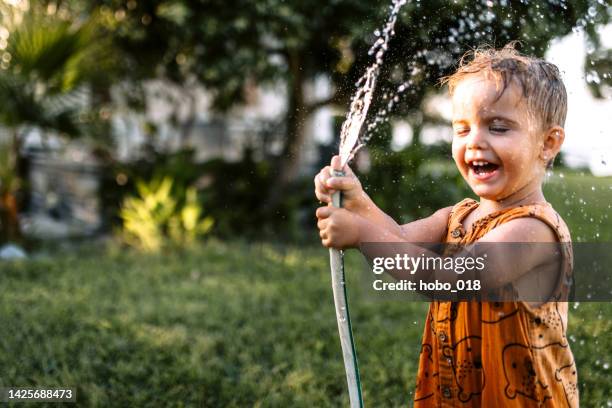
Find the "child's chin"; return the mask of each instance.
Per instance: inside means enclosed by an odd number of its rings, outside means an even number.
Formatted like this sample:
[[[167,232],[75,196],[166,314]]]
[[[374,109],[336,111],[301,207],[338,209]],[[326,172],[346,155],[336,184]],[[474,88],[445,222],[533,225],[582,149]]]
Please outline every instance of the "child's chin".
[[[496,189],[494,190],[488,187],[480,186],[482,185],[478,185],[476,186],[472,186],[472,191],[478,196],[483,199],[492,200],[496,200],[500,198],[500,192]]]

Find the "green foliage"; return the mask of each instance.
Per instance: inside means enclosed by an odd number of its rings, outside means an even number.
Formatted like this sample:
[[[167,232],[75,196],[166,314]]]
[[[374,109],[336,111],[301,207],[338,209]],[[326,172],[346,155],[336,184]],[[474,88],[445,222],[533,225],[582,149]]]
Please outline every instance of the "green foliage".
[[[371,153],[372,167],[369,173],[363,176],[362,180],[367,192],[380,207],[395,219],[404,223],[430,215],[438,209],[452,205],[464,198],[473,195],[456,169],[450,157],[450,147],[446,144],[430,146],[416,144],[409,147],[399,152],[393,152],[386,149],[374,148]]]
[[[193,187],[187,189],[185,202],[177,217],[170,218],[169,225],[169,235],[174,242],[178,242],[184,245],[193,243],[196,237],[202,236],[208,233],[214,224],[213,218],[209,216],[203,218],[203,211],[198,201],[197,192]]]
[[[348,398],[331,292],[327,251],[321,248],[276,246],[238,242],[221,243],[214,240],[188,251],[144,255],[119,248],[102,254],[99,247],[75,252],[21,263],[2,264],[0,276],[0,326],[7,335],[0,336],[0,383],[24,386],[77,386],[78,406],[165,406],[239,407],[248,406],[333,407],[346,406]],[[347,252],[347,282],[366,407],[407,407],[412,400],[421,339],[428,306],[424,303],[367,298],[361,285],[363,262],[356,252]],[[598,407],[612,392],[609,376],[612,348],[612,304],[583,303],[570,308],[568,336],[578,367],[581,406]]]
[[[61,4],[80,16],[95,16],[122,56],[114,61],[123,68],[121,74],[129,81],[138,83],[151,78],[162,78],[183,86],[194,83],[202,84],[211,92],[214,108],[225,109],[244,101],[245,91],[253,86],[279,82],[287,84],[286,136],[280,160],[273,162],[274,168],[264,164],[254,171],[258,176],[265,172],[267,179],[293,201],[303,202],[303,198],[293,199],[294,190],[286,190],[278,183],[284,175],[293,180],[296,147],[303,143],[303,123],[315,109],[328,103],[346,107],[357,79],[372,60],[367,51],[375,39],[372,33],[387,18],[389,2],[371,2],[360,0],[317,1],[279,0],[252,1],[240,0],[230,7],[222,0],[199,2],[184,0],[118,2],[114,0],[87,2],[72,0]],[[596,27],[609,23],[609,7],[604,1],[580,0],[569,2],[532,1],[516,4],[508,2],[478,2],[433,0],[426,2],[408,2],[401,11],[378,82],[378,95],[395,90],[400,83],[410,79],[409,85],[390,115],[404,116],[421,110],[422,101],[440,77],[453,69],[453,62],[468,49],[486,43],[500,46],[511,40],[521,39],[526,53],[543,55],[552,39],[569,33],[574,26],[583,27],[596,55],[592,54],[593,70],[605,69],[608,55],[601,50]],[[448,171],[442,179],[427,169],[418,171],[398,156],[391,159],[395,169],[410,168],[413,172],[404,184],[413,195],[428,192],[419,186],[441,183],[454,191],[448,201],[455,198],[462,190]],[[312,100],[303,96],[305,84],[321,75],[332,79],[334,93],[329,99]],[[271,200],[272,204],[259,219],[296,218]],[[224,222],[218,217],[222,230],[237,231],[251,223],[249,217]],[[437,197],[411,213],[410,218],[420,215],[441,203],[444,197]],[[415,129],[436,119],[413,115],[411,123]],[[386,107],[389,101],[375,95],[371,111]],[[58,128],[68,129],[70,112],[57,117]],[[266,188],[251,195],[265,201],[262,191],[269,193],[273,189]],[[26,98],[22,106],[37,107]],[[216,201],[220,193],[208,192]],[[247,193],[243,189],[237,196],[243,197]],[[30,116],[41,116],[36,110]]]
[[[311,177],[301,180],[292,187],[277,208],[272,213],[266,206],[265,197],[269,189],[273,187],[270,162],[256,162],[252,157],[252,152],[247,150],[244,160],[237,162],[228,162],[221,159],[215,159],[202,163],[196,163],[193,150],[187,149],[172,153],[151,152],[145,159],[132,163],[119,165],[111,170],[104,180],[102,196],[105,204],[106,216],[110,219],[116,218],[114,203],[121,202],[127,197],[138,194],[135,179],[152,179],[167,176],[173,178],[177,201],[185,200],[182,192],[189,186],[197,186],[199,202],[205,203],[207,214],[215,220],[214,235],[221,237],[241,236],[261,239],[265,238],[302,239],[311,235],[313,225],[316,200],[314,200]],[[124,185],[117,185],[117,177],[128,180]],[[307,224],[301,216],[310,219]]]
[[[133,68],[130,73],[138,79],[163,74],[181,84],[191,74],[213,91],[216,106],[226,108],[243,100],[245,84],[253,81],[258,84],[281,80],[291,84],[323,74],[331,76],[339,94],[335,101],[346,102],[354,88],[353,84],[371,61],[366,51],[373,42],[372,31],[384,23],[390,2],[370,2],[361,0],[311,1],[307,3],[297,0],[235,1],[230,8],[223,0],[200,2],[185,0],[158,1],[146,0],[126,5],[114,0],[102,0],[94,4],[103,6],[103,13],[115,37],[116,44],[125,51]],[[564,3],[541,1],[533,1],[516,4],[500,2],[489,5],[464,1],[431,0],[427,2],[410,2],[404,6],[398,20],[394,39],[379,81],[382,87],[396,85],[398,74],[406,76],[406,63],[415,57],[422,74],[414,76],[415,86],[426,85],[405,98],[403,109],[413,111],[420,108],[420,100],[441,74],[446,74],[454,60],[467,50],[484,43],[500,46],[511,40],[522,40],[528,53],[543,55],[551,39],[569,33],[574,25],[578,24],[584,27],[590,43],[600,47],[596,26],[606,25],[610,18],[609,6],[597,0],[581,0]],[[446,63],[432,64],[427,62],[438,57]]]
[[[0,107],[0,121],[10,127],[18,127],[24,125],[37,126],[44,129],[51,129],[70,136],[78,136],[87,124],[87,120],[94,121],[100,120],[98,115],[88,115],[87,111],[89,107],[84,102],[92,87],[106,86],[114,73],[115,57],[110,41],[101,30],[97,17],[93,15],[83,21],[73,22],[60,19],[35,8],[23,16],[22,22],[9,28],[9,35],[5,55],[0,74],[0,97],[4,102]]]
[[[193,243],[196,238],[206,235],[213,226],[213,220],[211,216],[203,217],[203,210],[198,201],[196,189],[191,187],[186,190],[184,203],[181,205],[173,195],[173,181],[169,176],[159,179],[155,179],[148,183],[137,181],[136,186],[139,193],[139,197],[129,197],[125,199],[120,213],[123,223],[123,237],[128,244],[146,251],[159,250],[168,239],[172,244],[183,246]]]
[[[211,215],[218,221],[217,231],[223,238],[237,235],[255,238],[286,237],[296,238],[299,233],[296,216],[304,199],[314,202],[311,181],[306,188],[296,188],[287,192],[279,206],[271,213],[266,206],[266,197],[269,189],[273,188],[273,178],[270,172],[270,163],[254,161],[249,152],[241,162],[226,162],[222,160],[212,160],[204,164],[202,170],[209,183],[203,190],[203,198],[210,206]]]
[[[592,93],[599,98],[606,98],[606,90],[609,94],[612,88],[612,49],[600,49],[588,54],[585,67],[589,67],[586,73],[587,82]]]
[[[18,2],[12,5],[0,3],[3,50],[0,65],[0,123],[10,129],[12,139],[8,154],[2,165],[3,188],[10,196],[5,197],[13,206],[5,221],[19,238],[19,223],[17,216],[20,206],[16,198],[18,185],[25,185],[19,180],[27,175],[20,172],[24,167],[20,154],[24,127],[33,127],[69,136],[108,137],[108,118],[98,113],[104,106],[99,103],[99,89],[105,89],[113,75],[116,64],[110,41],[101,30],[96,15],[86,16],[71,22],[47,11],[47,6],[38,2]]]

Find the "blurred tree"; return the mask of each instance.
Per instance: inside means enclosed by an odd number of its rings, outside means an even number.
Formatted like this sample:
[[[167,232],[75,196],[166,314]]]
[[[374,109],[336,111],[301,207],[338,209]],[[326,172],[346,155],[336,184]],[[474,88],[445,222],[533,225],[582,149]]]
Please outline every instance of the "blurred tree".
[[[382,20],[376,18],[372,19],[372,11],[381,12],[380,8],[362,0],[319,1],[314,4],[309,2],[275,0],[226,2],[218,0],[194,1],[128,1],[101,0],[89,3],[121,21],[115,25],[118,43],[130,58],[130,71],[134,78],[165,78],[189,88],[194,81],[203,84],[214,93],[214,107],[223,110],[243,101],[249,84],[262,84],[283,81],[287,84],[286,139],[277,167],[281,182],[292,180],[295,175],[300,147],[303,143],[305,119],[320,106],[334,101],[339,102],[351,91],[351,87],[331,98],[323,101],[307,101],[304,92],[304,85],[318,74],[332,73],[353,38],[363,31],[363,24],[372,26]],[[342,60],[345,67],[350,66],[350,61]]]
[[[0,175],[0,209],[3,240],[13,240],[19,237],[17,200],[15,194],[18,187],[22,140],[28,127],[36,127],[43,130],[51,130],[60,134],[74,137],[94,131],[106,117],[99,112],[100,104],[96,98],[100,93],[95,90],[105,89],[114,70],[115,63],[110,40],[104,36],[96,14],[84,19],[75,19],[70,15],[58,13],[57,6],[51,8],[42,3],[35,3],[30,7],[27,2],[17,2],[16,5],[3,4],[0,31],[0,44],[3,48],[0,65],[0,122],[10,130],[11,140]]]
[[[106,29],[113,33],[114,42],[122,51],[122,73],[136,84],[152,78],[169,81],[179,87],[188,100],[191,112],[180,127],[180,133],[187,134],[195,120],[194,85],[201,84],[211,91],[215,108],[225,110],[244,101],[253,84],[286,83],[285,139],[271,171],[275,178],[268,193],[267,206],[272,212],[298,173],[300,152],[305,140],[304,124],[309,115],[328,103],[347,108],[356,81],[371,61],[367,51],[375,39],[374,30],[381,27],[387,17],[390,1],[340,0],[315,0],[307,2],[296,0],[239,0],[229,3],[219,0],[65,0],[45,3],[67,5],[77,14],[98,13]],[[522,2],[480,0],[476,1],[413,0],[402,8],[378,83],[379,90],[370,112],[385,112],[380,118],[401,114],[410,121],[414,131],[414,141],[418,144],[420,131],[425,123],[441,121],[422,111],[422,102],[439,77],[452,71],[453,64],[466,50],[485,43],[500,46],[512,40],[521,40],[524,52],[542,56],[551,40],[566,34],[576,26],[584,29],[598,59],[593,69],[606,66],[596,28],[610,21],[610,5],[600,0],[534,0]],[[332,95],[322,100],[310,100],[305,93],[305,86],[320,74],[331,79],[334,85]],[[406,84],[402,97],[389,113],[389,100],[384,94],[393,95],[401,84]],[[373,114],[368,123],[376,131],[376,120]]]
[[[592,52],[587,57],[587,62],[585,66],[587,83],[589,84],[589,87],[594,95],[599,98],[612,97],[612,49],[602,49],[600,48]]]
[[[300,149],[304,142],[304,122],[317,108],[331,103],[346,107],[356,81],[371,61],[366,51],[374,39],[373,30],[384,22],[390,3],[359,0],[310,1],[288,0],[235,1],[230,4],[220,0],[194,0],[140,1],[98,0],[87,3],[91,9],[98,7],[111,18],[118,43],[129,56],[130,73],[135,78],[163,77],[180,84],[201,83],[214,93],[214,107],[225,109],[244,100],[246,85],[283,81],[287,85],[286,138],[274,170],[277,180],[272,191],[279,191],[296,177]],[[575,26],[583,26],[591,43],[600,47],[596,27],[610,21],[610,6],[598,0],[509,2],[511,1],[410,1],[402,10],[379,83],[379,88],[393,90],[400,84],[410,79],[402,100],[395,108],[395,114],[408,115],[415,129],[420,129],[428,115],[412,114],[421,109],[421,101],[439,76],[450,73],[453,62],[470,48],[486,43],[499,46],[516,39],[522,40],[524,52],[542,56],[552,39],[566,34]],[[333,94],[324,100],[308,100],[304,92],[305,85],[318,75],[331,77],[335,85]],[[382,109],[387,102],[384,98],[376,98],[372,111]]]

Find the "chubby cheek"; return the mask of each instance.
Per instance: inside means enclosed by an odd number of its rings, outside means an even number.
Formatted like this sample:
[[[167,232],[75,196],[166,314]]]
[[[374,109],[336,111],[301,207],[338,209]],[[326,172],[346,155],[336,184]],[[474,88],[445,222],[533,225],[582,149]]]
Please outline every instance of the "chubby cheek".
[[[464,159],[465,153],[465,145],[457,140],[457,138],[453,138],[452,147],[452,156],[454,160],[456,165],[460,172],[464,177],[467,175],[467,166]]]

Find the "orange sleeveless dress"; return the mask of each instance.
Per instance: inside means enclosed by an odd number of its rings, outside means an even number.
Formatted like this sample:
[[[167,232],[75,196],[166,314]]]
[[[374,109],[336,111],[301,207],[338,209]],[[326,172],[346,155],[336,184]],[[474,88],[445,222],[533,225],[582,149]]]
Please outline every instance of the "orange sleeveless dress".
[[[524,302],[456,302],[434,301],[430,304],[421,347],[414,402],[414,407],[492,407],[497,408],[528,407],[578,407],[577,369],[566,335],[568,316],[568,303],[552,301],[535,308]],[[465,244],[474,242],[497,226],[516,218],[534,217],[546,223],[556,232],[559,242],[571,242],[568,227],[549,204],[536,204],[505,209],[491,214],[475,222],[467,234],[460,222],[479,205],[475,200],[466,199],[454,206],[450,215],[445,243]],[[571,248],[569,243],[563,253],[564,260],[557,290],[563,290],[573,262]]]

